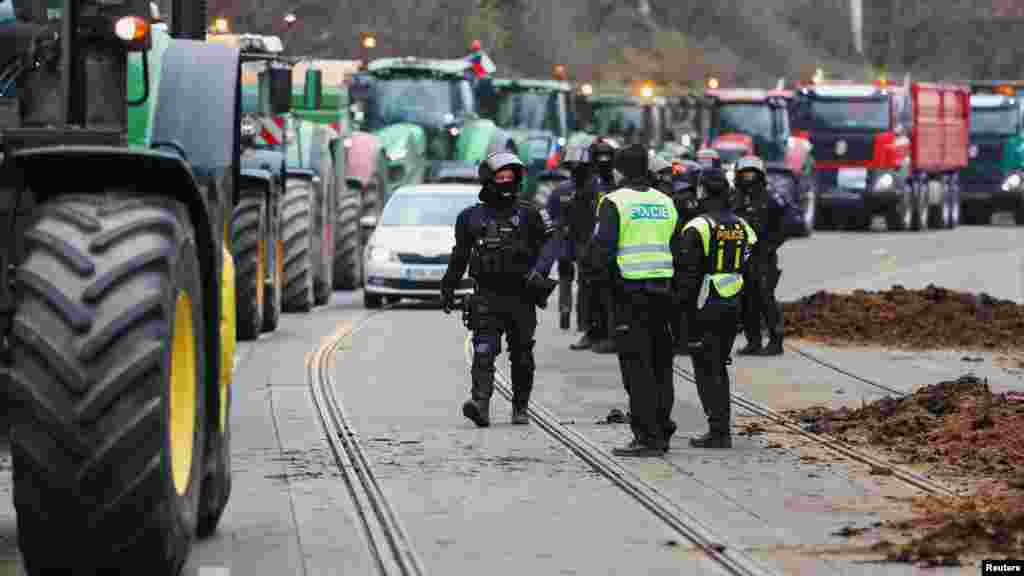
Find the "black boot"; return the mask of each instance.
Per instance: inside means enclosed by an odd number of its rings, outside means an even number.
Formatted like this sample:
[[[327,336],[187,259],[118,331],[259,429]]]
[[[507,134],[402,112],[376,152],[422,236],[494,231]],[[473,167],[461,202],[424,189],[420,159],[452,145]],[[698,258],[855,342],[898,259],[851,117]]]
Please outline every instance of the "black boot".
[[[668,452],[671,438],[677,430],[677,426],[675,422],[670,419],[664,427],[665,441],[663,448],[665,452]]]
[[[489,405],[490,403],[489,399],[470,399],[465,402],[462,407],[462,411],[463,415],[475,423],[479,427],[488,427],[490,424]]]
[[[779,356],[784,354],[782,339],[777,337],[772,337],[767,345],[756,354],[760,356]]]
[[[617,447],[612,449],[613,455],[625,457],[662,457],[666,450],[661,446],[657,446],[644,444],[635,439],[624,447]]]
[[[590,349],[594,343],[594,339],[588,331],[581,337],[579,341],[570,345],[570,350],[583,350]]]
[[[761,342],[758,340],[748,339],[746,346],[741,349],[737,352],[740,355],[746,356],[753,355],[760,355],[762,350],[763,350]]]
[[[527,408],[524,406],[521,407],[513,406],[511,420],[511,424],[516,425],[525,425],[529,423],[529,420]]]
[[[700,448],[727,449],[732,447],[731,434],[718,432],[708,432],[702,436],[694,438],[690,438],[689,443],[691,447]]]

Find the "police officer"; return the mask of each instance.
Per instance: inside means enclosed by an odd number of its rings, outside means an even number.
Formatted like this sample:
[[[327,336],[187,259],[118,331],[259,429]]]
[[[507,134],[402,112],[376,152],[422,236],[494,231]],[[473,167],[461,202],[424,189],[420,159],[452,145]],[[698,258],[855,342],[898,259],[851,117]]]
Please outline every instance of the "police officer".
[[[618,357],[625,387],[629,396],[630,423],[634,438],[627,446],[612,450],[618,456],[661,456],[667,449],[676,425],[670,419],[674,396],[672,364],[672,341],[668,315],[663,312],[672,306],[674,268],[672,244],[678,248],[682,227],[671,198],[649,186],[647,147],[635,143],[617,153],[616,166],[625,178],[623,187],[606,196],[600,206],[599,221],[594,240],[594,250],[603,256],[614,280],[611,284],[614,297]]]
[[[774,294],[781,274],[778,264],[778,249],[785,240],[784,228],[785,202],[779,194],[768,189],[765,169],[762,160],[755,156],[746,156],[737,161],[735,183],[738,198],[742,207],[739,212],[751,225],[757,233],[758,239],[746,276],[743,294],[743,324],[747,345],[737,352],[742,355],[774,356],[783,354],[783,318]],[[762,348],[761,320],[762,315],[768,328],[769,340],[768,345]]]
[[[651,155],[649,158],[649,175],[650,187],[654,188],[671,197],[674,188],[673,175],[673,164],[665,160],[659,155]]]
[[[597,208],[602,198],[616,188],[614,156],[616,149],[608,139],[598,138],[591,145],[589,149],[592,176],[585,187],[578,190],[571,209],[571,223],[572,235],[577,241],[576,249],[579,277],[578,305],[583,311],[585,330],[580,340],[569,347],[574,350],[592,349],[600,353],[614,353],[615,348],[610,325],[610,293],[608,289],[608,273],[600,259],[589,258],[588,248],[597,220]]]
[[[731,211],[728,205],[730,186],[721,168],[704,168],[699,182],[705,212],[685,225],[682,243],[680,277],[681,289],[688,306],[695,306],[699,344],[691,352],[698,393],[709,422],[709,431],[704,436],[690,439],[690,446],[705,448],[731,448],[729,377],[726,368],[737,330],[738,301],[743,287],[743,275],[751,249],[757,242],[757,234],[744,220]]]
[[[701,206],[697,193],[702,166],[691,160],[683,160],[673,164],[672,192],[671,196],[682,224],[687,223],[699,214]],[[671,318],[671,326],[675,344],[674,351],[676,355],[689,355],[689,329],[696,324],[695,310],[682,305],[682,298],[677,298],[677,307]]]
[[[589,153],[588,147],[574,144],[567,147],[562,166],[570,172],[571,179],[559,184],[548,197],[546,209],[558,232],[558,273],[561,291],[569,291],[564,299],[560,293],[559,302],[561,315],[567,319],[572,310],[561,310],[561,307],[566,301],[571,308],[572,303],[571,294],[572,283],[575,277],[576,253],[576,245],[570,226],[571,216],[570,211],[577,192],[587,186],[590,178]],[[576,303],[578,329],[583,330],[586,324],[583,316],[579,297]],[[561,328],[568,329],[568,324],[564,323]]]
[[[533,345],[537,319],[535,306],[543,307],[557,282],[544,277],[553,264],[556,254],[555,229],[546,214],[531,203],[517,200],[526,169],[517,156],[506,151],[490,155],[480,164],[479,173],[483,186],[479,196],[481,203],[465,209],[458,215],[455,228],[456,242],[441,287],[442,305],[447,314],[455,308],[454,292],[468,265],[470,277],[476,281],[476,291],[469,301],[469,314],[474,352],[471,370],[472,381],[471,398],[462,405],[463,414],[481,428],[490,425],[489,405],[493,390],[495,359],[500,352],[500,338],[504,333],[509,347],[513,393],[512,424],[527,424],[527,407],[533,383],[534,369]]]

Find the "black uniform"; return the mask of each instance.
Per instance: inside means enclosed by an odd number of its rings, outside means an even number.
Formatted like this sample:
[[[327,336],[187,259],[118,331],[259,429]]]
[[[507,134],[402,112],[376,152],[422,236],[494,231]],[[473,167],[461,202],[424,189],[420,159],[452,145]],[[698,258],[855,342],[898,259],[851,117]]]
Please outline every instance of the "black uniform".
[[[614,451],[617,455],[632,456],[660,455],[668,449],[669,440],[677,427],[670,417],[674,400],[673,370],[673,344],[669,318],[665,311],[674,307],[673,279],[625,280],[617,264],[620,216],[614,202],[606,201],[601,204],[599,222],[594,239],[594,250],[601,255],[610,274],[614,305],[616,345],[624,386],[629,397],[630,421],[634,439],[628,446]],[[647,149],[641,145],[633,145],[619,152],[619,169],[629,180],[622,186],[638,190],[649,190],[646,169]],[[683,223],[679,221],[670,241],[674,255],[678,255]]]
[[[785,240],[784,227],[785,201],[777,192],[763,189],[758,193],[740,195],[743,206],[739,212],[756,231],[758,238],[745,278],[743,305],[743,324],[747,345],[739,353],[744,354],[776,355],[782,353],[783,327],[783,316],[774,295],[782,272],[778,265],[778,249]],[[769,346],[762,349],[761,320],[763,316],[769,333]]]
[[[573,345],[574,349],[594,348],[603,352],[613,352],[615,348],[607,346],[612,334],[610,322],[610,308],[611,294],[609,288],[609,273],[600,257],[594,257],[590,252],[592,238],[597,221],[597,208],[602,197],[616,190],[617,186],[613,174],[598,174],[593,176],[583,188],[578,191],[571,209],[571,226],[572,234],[577,241],[576,250],[579,279],[578,305],[586,327],[584,337],[577,343]]]
[[[501,351],[501,335],[505,335],[509,347],[513,393],[513,419],[515,423],[525,423],[525,411],[532,388],[535,365],[533,356],[534,336],[537,324],[536,305],[544,306],[556,282],[542,278],[551,268],[557,255],[554,227],[547,215],[531,203],[516,200],[514,195],[501,197],[486,183],[480,194],[481,203],[463,210],[457,218],[455,230],[456,241],[442,285],[442,298],[449,302],[467,267],[476,284],[475,292],[470,301],[470,323],[474,352],[471,370],[472,382],[471,399],[463,407],[464,414],[481,426],[489,426],[489,401],[492,396],[496,357]],[[485,161],[497,164],[508,161],[505,156],[515,159],[513,154],[499,153],[497,162]],[[493,171],[500,171],[499,165]]]
[[[671,196],[679,217],[679,221],[684,225],[700,213],[700,204],[697,198],[696,188],[699,177],[700,166],[695,163],[690,163],[686,173],[673,179],[673,190]],[[670,319],[676,354],[688,354],[688,347],[690,327],[696,324],[696,310],[682,305],[682,298],[676,298],[677,305]]]
[[[698,393],[708,419],[709,431],[705,436],[690,440],[691,445],[698,447],[731,447],[729,378],[726,366],[737,333],[738,298],[720,298],[712,287],[703,308],[697,309],[696,317],[699,343],[691,352]],[[685,229],[682,242],[681,266],[677,271],[681,292],[687,305],[696,308],[705,276],[714,273],[743,273],[751,248],[756,239],[751,239],[742,226],[742,220],[727,207],[727,191],[707,200],[703,203],[707,211],[700,217],[709,217],[715,224],[711,229],[709,248],[706,255],[700,234],[692,227]],[[721,253],[730,256],[722,259],[722,268],[716,269],[718,258],[709,256]],[[741,254],[738,269],[733,254]],[[741,232],[742,239],[736,239],[737,232]]]

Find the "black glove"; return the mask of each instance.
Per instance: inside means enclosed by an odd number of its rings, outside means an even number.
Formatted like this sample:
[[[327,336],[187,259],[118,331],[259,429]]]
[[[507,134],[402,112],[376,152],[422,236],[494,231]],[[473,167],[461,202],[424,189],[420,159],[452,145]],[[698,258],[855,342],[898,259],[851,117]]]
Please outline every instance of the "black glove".
[[[546,308],[548,299],[558,285],[558,281],[544,277],[535,270],[532,270],[526,278],[526,286],[529,292],[533,295],[535,304],[542,309]]]
[[[446,288],[441,288],[441,294],[442,308],[445,314],[450,314],[456,307],[454,290]]]

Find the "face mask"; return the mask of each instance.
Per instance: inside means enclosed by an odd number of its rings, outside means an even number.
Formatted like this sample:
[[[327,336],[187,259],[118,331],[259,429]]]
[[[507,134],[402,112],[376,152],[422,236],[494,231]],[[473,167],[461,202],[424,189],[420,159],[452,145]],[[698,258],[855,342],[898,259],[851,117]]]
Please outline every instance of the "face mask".
[[[494,183],[493,187],[498,197],[504,200],[509,200],[514,199],[517,195],[519,186],[518,181],[514,180],[513,181],[501,183]]]

